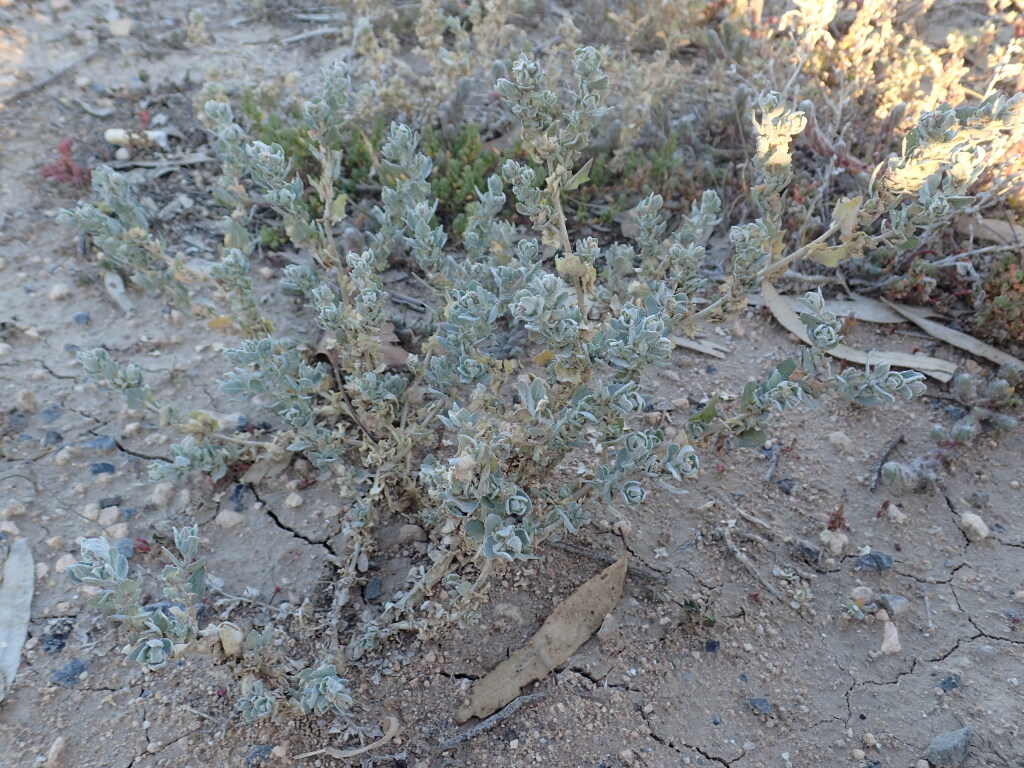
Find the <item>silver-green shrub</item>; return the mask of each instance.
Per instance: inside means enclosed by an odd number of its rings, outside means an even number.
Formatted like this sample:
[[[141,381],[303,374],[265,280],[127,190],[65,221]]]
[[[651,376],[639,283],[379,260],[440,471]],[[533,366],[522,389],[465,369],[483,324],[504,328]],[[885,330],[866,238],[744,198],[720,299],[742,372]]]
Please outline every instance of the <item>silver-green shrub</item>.
[[[829,227],[799,249],[784,253],[785,192],[791,179],[791,145],[805,121],[777,92],[761,96],[753,125],[758,137],[752,198],[757,218],[731,229],[729,270],[715,291],[708,291],[707,248],[722,202],[706,191],[671,231],[659,195],[646,197],[638,207],[636,245],[570,237],[563,205],[566,194],[587,182],[590,163],[582,162],[593,128],[608,111],[600,55],[582,47],[574,59],[575,80],[563,96],[547,88],[540,64],[522,55],[495,88],[521,122],[528,162],[509,159],[468,207],[464,240],[457,246],[438,220],[429,182],[433,161],[419,151],[417,131],[394,123],[378,156],[383,186],[365,232],[354,238],[339,183],[350,79],[341,65],[326,70],[324,92],[303,111],[320,174],[311,181],[323,205],[319,215],[303,202],[303,188],[281,146],[246,142],[228,107],[212,101],[206,108],[224,170],[215,198],[233,212],[225,221],[230,247],[208,277],[218,284],[244,340],[226,355],[233,368],[221,380],[222,391],[239,398],[257,397],[276,415],[278,432],[262,443],[225,434],[201,414],[166,419],[184,434],[168,462],[153,463],[153,478],[176,478],[196,470],[220,477],[237,460],[294,452],[334,479],[341,497],[354,500],[343,517],[345,546],[334,596],[335,617],[362,580],[376,525],[392,513],[420,522],[429,533],[428,549],[410,584],[364,618],[348,639],[348,658],[356,661],[390,635],[478,619],[478,604],[494,568],[536,557],[544,542],[574,534],[597,517],[626,518],[655,485],[674,492],[699,469],[697,447],[730,434],[752,444],[763,440],[771,415],[829,391],[864,407],[923,393],[922,374],[876,365],[833,373],[826,353],[840,341],[840,326],[819,292],[806,294],[801,315],[812,345],[745,388],[739,401],[725,408],[716,397],[674,436],[648,426],[642,415],[652,403],[652,371],[672,361],[673,337],[702,321],[721,322],[747,307],[747,294],[803,257],[834,264],[872,247],[902,247],[921,231],[942,225],[984,165],[979,142],[1006,121],[1019,119],[1021,98],[988,100],[975,110],[928,113],[899,158],[882,167],[869,195],[837,204]],[[324,335],[327,361],[310,354],[315,341],[275,337],[251,296],[243,212],[254,198],[277,212],[303,261],[287,267],[282,289],[300,298]],[[428,319],[400,362],[386,354],[391,324],[397,320],[382,272],[402,266],[425,289]],[[147,390],[137,367],[116,365],[102,350],[80,354],[85,370],[107,388],[123,390],[134,405],[171,415]],[[342,713],[352,703],[334,665],[303,672],[292,694],[307,711]],[[122,229],[81,206],[72,218],[113,240],[146,226],[130,209],[103,214]],[[238,706],[247,719],[267,715],[284,695],[284,681],[252,681]],[[114,591],[127,575],[92,543],[72,578],[96,571]],[[134,659],[153,665],[171,651],[159,641],[176,636],[156,627]],[[119,266],[148,275],[149,263],[125,255]],[[508,218],[510,192],[513,210],[531,223],[532,237]],[[592,459],[582,474],[571,470],[585,454]],[[342,251],[342,240],[366,246]]]

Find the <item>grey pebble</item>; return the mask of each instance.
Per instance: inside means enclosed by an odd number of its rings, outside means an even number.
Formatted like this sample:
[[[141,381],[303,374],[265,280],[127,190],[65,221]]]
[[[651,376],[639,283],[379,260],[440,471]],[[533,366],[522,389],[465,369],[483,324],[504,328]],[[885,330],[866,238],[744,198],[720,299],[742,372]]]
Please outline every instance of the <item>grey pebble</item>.
[[[85,312],[79,312],[73,316],[74,322],[79,325],[84,325],[89,323],[91,319],[89,313]]]
[[[765,716],[771,716],[771,705],[769,699],[765,698],[751,698],[747,701],[754,711]]]
[[[875,551],[858,557],[854,566],[854,570],[873,570],[877,569],[880,572],[892,568],[893,564],[893,559],[890,555],[880,552]]]
[[[245,768],[262,768],[267,760],[271,757],[275,744],[263,744],[253,746],[246,755],[244,762]]]
[[[927,755],[928,762],[936,768],[960,768],[966,760],[974,730],[968,726],[955,731],[942,733],[935,737],[928,748]]]
[[[62,434],[58,431],[54,430],[47,430],[43,439],[43,444],[46,446],[60,445],[64,439]]]
[[[123,502],[123,497],[119,495],[101,498],[98,503],[100,509],[104,509],[115,506],[120,506]]]
[[[116,448],[116,441],[112,436],[104,434],[100,434],[88,440],[83,445],[87,448],[97,450],[111,450]]]
[[[116,539],[115,546],[119,553],[127,559],[131,559],[135,553],[135,541],[131,538]]]
[[[50,679],[53,682],[68,687],[73,686],[79,682],[81,676],[87,669],[87,665],[79,659],[74,658],[65,666],[53,673]]]
[[[61,416],[62,408],[58,405],[51,405],[42,409],[40,413],[40,417],[44,423],[51,423]]]
[[[5,426],[15,433],[23,431],[28,426],[29,418],[29,414],[15,410],[7,414],[5,421]]]
[[[960,675],[955,673],[953,673],[948,676],[939,684],[939,688],[945,692],[950,692],[956,689],[960,686],[962,679]]]
[[[70,635],[73,629],[75,621],[74,617],[57,617],[49,622],[42,637],[41,647],[44,653],[52,654],[57,653],[64,649],[67,639]]]
[[[363,590],[363,598],[367,601],[373,601],[380,597],[382,589],[382,583],[380,578],[376,577],[371,577],[367,582]]]
[[[113,464],[106,462],[94,462],[89,465],[90,473],[94,475],[109,474],[115,473],[116,469]]]
[[[910,605],[909,600],[901,596],[890,594],[883,594],[879,596],[879,601],[882,607],[892,616],[898,616],[906,613],[909,609]]]
[[[783,478],[775,482],[776,484],[785,495],[791,495],[796,487],[796,481],[791,478]]]

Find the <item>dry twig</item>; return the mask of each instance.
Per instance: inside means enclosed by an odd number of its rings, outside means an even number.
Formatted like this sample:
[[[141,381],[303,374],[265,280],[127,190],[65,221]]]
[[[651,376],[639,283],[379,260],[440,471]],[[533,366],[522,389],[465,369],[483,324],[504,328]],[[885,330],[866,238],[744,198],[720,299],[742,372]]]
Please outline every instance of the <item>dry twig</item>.
[[[541,699],[547,696],[546,692],[537,693],[519,696],[495,714],[468,728],[464,731],[442,742],[441,747],[442,751],[448,750],[458,745],[492,729],[511,716],[525,704]]]

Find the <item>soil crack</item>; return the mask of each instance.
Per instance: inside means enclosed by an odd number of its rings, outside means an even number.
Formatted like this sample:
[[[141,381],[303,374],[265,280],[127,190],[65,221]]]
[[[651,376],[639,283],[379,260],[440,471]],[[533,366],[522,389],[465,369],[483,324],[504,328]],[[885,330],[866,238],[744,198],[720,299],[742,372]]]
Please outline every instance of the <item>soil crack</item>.
[[[252,491],[255,498],[263,505],[263,509],[271,520],[278,528],[311,545],[323,547],[332,557],[336,559],[337,555],[330,543],[330,539],[319,540],[311,538],[292,527],[284,523],[279,517],[263,500],[259,495],[254,486],[250,485]]]

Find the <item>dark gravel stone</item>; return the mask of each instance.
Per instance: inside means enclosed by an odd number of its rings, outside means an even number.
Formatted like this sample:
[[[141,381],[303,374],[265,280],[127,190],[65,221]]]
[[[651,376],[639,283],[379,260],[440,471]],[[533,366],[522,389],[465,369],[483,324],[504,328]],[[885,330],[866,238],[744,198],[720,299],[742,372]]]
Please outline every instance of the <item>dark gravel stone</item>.
[[[262,768],[270,760],[275,744],[263,744],[253,746],[246,755],[244,763],[245,768]]]
[[[90,473],[94,475],[109,474],[114,474],[116,470],[115,466],[108,462],[94,462],[89,465]]]
[[[367,601],[373,601],[380,597],[382,589],[381,579],[377,577],[371,577],[367,582],[363,590],[363,598]]]
[[[802,560],[810,564],[820,564],[822,556],[822,550],[803,540],[798,540],[793,546],[795,555]]]
[[[48,624],[44,632],[41,642],[42,649],[45,653],[52,654],[57,653],[64,649],[67,639],[72,631],[75,621],[73,617],[60,617],[51,620]]]
[[[126,506],[121,509],[122,516],[125,520],[129,520],[133,518],[137,513],[135,507]]]
[[[712,724],[716,726],[720,726],[723,722],[722,718],[716,715],[712,719]]]
[[[79,312],[73,316],[74,322],[79,325],[85,325],[89,323],[91,319],[89,314],[86,312]]]
[[[87,448],[97,450],[111,450],[116,448],[116,442],[113,436],[104,434],[100,434],[86,441],[83,445]]]
[[[927,760],[935,768],[960,768],[966,760],[970,746],[970,742],[974,732],[969,726],[961,729],[940,734],[933,739],[927,751]]]
[[[714,639],[710,639],[706,641],[705,647],[705,651],[709,653],[717,653],[720,648],[720,641]]]
[[[45,423],[51,423],[60,417],[62,410],[59,405],[52,405],[44,407],[40,412],[40,418]]]
[[[945,692],[950,692],[956,689],[960,686],[962,679],[959,674],[953,673],[946,677],[938,686]]]
[[[47,430],[43,439],[43,444],[47,446],[60,445],[64,440],[63,436],[59,431],[53,430]]]
[[[795,489],[796,481],[791,478],[783,478],[775,482],[785,495],[791,495]]]
[[[135,553],[135,541],[131,538],[122,538],[115,541],[115,546],[119,553],[127,559],[131,559]]]
[[[5,426],[15,433],[19,433],[28,427],[29,419],[29,414],[15,410],[11,410],[7,415],[5,421]]]
[[[907,612],[910,606],[908,599],[898,595],[888,594],[883,594],[879,596],[879,604],[893,617],[899,616]]]
[[[231,503],[235,512],[242,512],[244,505],[244,497],[249,485],[241,483],[235,485],[229,497]]]
[[[765,715],[766,716],[771,716],[771,705],[768,698],[752,698],[747,700],[749,704],[756,713]]]
[[[66,687],[71,687],[78,683],[82,674],[87,670],[87,665],[80,660],[75,658],[62,668],[53,673],[50,679],[53,682]]]
[[[120,506],[123,502],[123,497],[119,495],[101,498],[98,503],[100,508],[103,509],[115,506]]]
[[[855,570],[877,570],[880,572],[890,569],[893,565],[893,559],[890,555],[880,552],[873,552],[858,557],[854,566]]]

